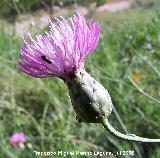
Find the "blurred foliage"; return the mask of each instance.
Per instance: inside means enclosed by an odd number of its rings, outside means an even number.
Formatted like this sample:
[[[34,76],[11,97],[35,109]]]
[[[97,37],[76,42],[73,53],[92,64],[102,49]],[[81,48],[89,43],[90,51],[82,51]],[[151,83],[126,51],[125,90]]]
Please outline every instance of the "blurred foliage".
[[[74,4],[89,5],[91,3],[95,2],[97,5],[98,6],[103,4],[108,1],[106,0],[87,0],[89,1],[81,0],[33,0],[29,1],[23,0],[1,0],[0,3],[0,18],[5,17],[11,18],[12,17],[18,14],[21,14],[35,11],[37,9],[44,8],[48,10],[49,12],[52,9],[51,6],[56,5],[60,6],[61,7],[68,6]]]
[[[96,2],[97,6],[99,6],[104,4],[109,0],[97,0]]]
[[[147,0],[149,1],[143,0],[135,0],[133,7],[138,8],[152,9],[158,9],[160,4],[160,1],[158,0]]]

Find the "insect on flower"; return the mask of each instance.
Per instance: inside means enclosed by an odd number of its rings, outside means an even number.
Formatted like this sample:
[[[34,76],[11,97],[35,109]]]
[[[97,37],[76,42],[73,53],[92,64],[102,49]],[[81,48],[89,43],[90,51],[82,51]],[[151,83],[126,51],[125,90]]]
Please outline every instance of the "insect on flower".
[[[98,24],[92,19],[90,22],[89,26],[88,26],[84,17],[78,13],[72,17],[68,19],[64,19],[63,17],[55,18],[55,21],[53,22],[49,19],[50,25],[50,31],[44,35],[37,35],[35,41],[29,33],[30,42],[27,43],[24,39],[24,45],[21,49],[21,54],[19,62],[19,66],[20,70],[33,77],[39,78],[52,77],[57,77],[62,79],[66,84],[68,88],[70,97],[71,99],[72,105],[77,115],[78,122],[97,123],[101,123],[108,131],[116,136],[124,139],[136,141],[151,142],[159,142],[159,139],[151,139],[143,138],[133,135],[126,135],[122,134],[117,131],[109,124],[108,120],[109,116],[112,111],[113,106],[110,95],[106,89],[85,71],[84,64],[85,60],[89,54],[93,53],[95,50],[99,41],[100,36],[101,28],[100,24]]]
[[[48,59],[47,58],[47,57],[43,55],[42,57],[41,55],[41,57],[43,61],[48,63],[49,64],[53,63]]]

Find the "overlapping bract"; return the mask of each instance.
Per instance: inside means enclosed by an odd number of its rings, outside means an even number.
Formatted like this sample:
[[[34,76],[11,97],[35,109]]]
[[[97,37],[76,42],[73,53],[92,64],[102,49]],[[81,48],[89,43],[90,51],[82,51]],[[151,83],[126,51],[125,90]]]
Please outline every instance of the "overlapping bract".
[[[65,79],[67,79],[67,75],[73,74],[84,66],[84,61],[88,54],[92,53],[96,48],[99,40],[101,29],[100,25],[95,23],[92,19],[88,28],[85,18],[78,13],[71,18],[67,20],[62,17],[58,18],[55,18],[55,23],[50,20],[50,31],[43,36],[39,35],[36,36],[36,40],[32,39],[31,35],[29,33],[30,40],[31,41],[27,43],[24,39],[24,46],[21,50],[21,55],[19,63],[19,66],[22,71],[34,77],[39,78],[47,77],[51,76],[58,77]]]

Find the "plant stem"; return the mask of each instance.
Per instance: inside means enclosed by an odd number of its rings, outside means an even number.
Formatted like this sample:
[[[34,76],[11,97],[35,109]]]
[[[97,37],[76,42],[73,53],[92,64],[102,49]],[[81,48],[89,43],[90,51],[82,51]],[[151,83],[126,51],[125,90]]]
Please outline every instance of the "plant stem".
[[[131,141],[141,142],[156,143],[160,143],[160,139],[152,139],[140,137],[133,134],[123,134],[114,129],[110,123],[109,124],[108,119],[104,118],[101,123],[104,127],[106,129],[112,134],[115,135],[115,136],[120,138],[123,139]]]

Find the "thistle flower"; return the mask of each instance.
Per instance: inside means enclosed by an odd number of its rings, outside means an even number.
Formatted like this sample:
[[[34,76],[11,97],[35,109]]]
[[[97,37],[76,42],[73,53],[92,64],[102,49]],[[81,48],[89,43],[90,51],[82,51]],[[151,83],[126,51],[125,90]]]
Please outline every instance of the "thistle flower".
[[[22,144],[26,142],[27,137],[26,136],[23,132],[17,132],[19,133],[15,133],[11,135],[10,139],[10,143],[14,145]]]
[[[108,131],[116,136],[124,139],[136,141],[151,142],[160,142],[160,139],[151,139],[143,138],[133,135],[124,135],[117,131],[112,127],[108,121],[109,116],[112,111],[113,106],[110,95],[106,89],[85,71],[84,64],[86,57],[96,49],[99,40],[101,29],[100,25],[96,24],[94,20],[91,20],[89,26],[88,26],[84,17],[78,13],[71,18],[67,20],[62,17],[58,18],[55,18],[55,23],[50,20],[50,31],[43,36],[38,34],[35,41],[29,33],[30,40],[31,41],[27,43],[24,39],[24,46],[21,50],[21,54],[19,64],[20,69],[24,72],[32,76],[37,78],[52,77],[58,77],[62,79],[66,84],[68,88],[70,97],[71,99],[72,105],[77,115],[77,119],[79,122],[96,123],[101,123]]]
[[[68,80],[78,71],[83,69],[84,62],[86,57],[96,49],[99,40],[101,28],[99,24],[96,24],[92,19],[89,26],[87,26],[85,18],[79,14],[67,20],[62,17],[58,18],[55,18],[55,23],[50,20],[50,32],[43,36],[41,35],[37,35],[36,40],[32,39],[31,35],[29,33],[30,41],[28,44],[24,39],[25,46],[21,49],[21,58],[19,64],[21,70],[30,75],[34,77],[40,78],[49,77],[58,77],[63,79]]]

